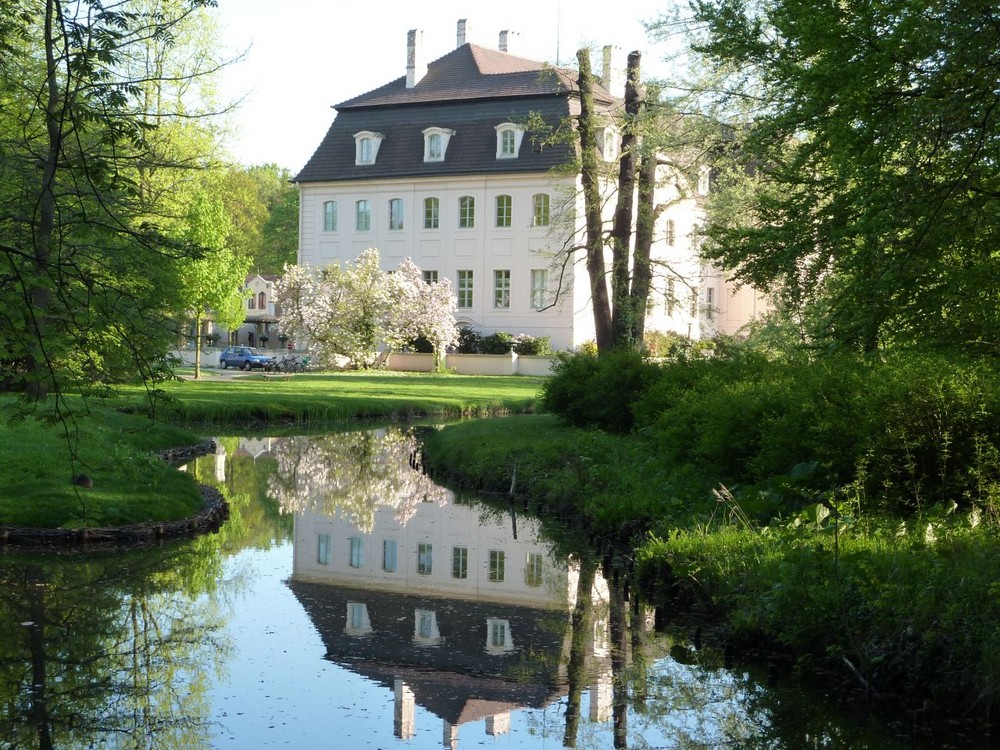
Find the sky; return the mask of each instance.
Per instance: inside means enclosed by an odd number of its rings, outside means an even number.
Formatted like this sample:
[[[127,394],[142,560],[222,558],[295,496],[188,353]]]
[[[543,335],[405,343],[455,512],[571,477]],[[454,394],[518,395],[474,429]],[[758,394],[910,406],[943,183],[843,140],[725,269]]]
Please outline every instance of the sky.
[[[234,160],[246,165],[274,163],[297,174],[319,144],[336,114],[331,106],[378,87],[405,74],[407,33],[412,29],[422,30],[425,61],[430,62],[455,49],[458,19],[467,19],[467,41],[495,50],[500,30],[517,32],[515,53],[530,59],[575,67],[576,50],[583,46],[617,45],[625,52],[641,50],[643,77],[666,75],[661,51],[648,38],[641,21],[653,19],[669,3],[665,0],[616,0],[611,3],[585,3],[601,12],[582,10],[584,3],[571,0],[504,0],[500,2],[441,0],[423,4],[406,0],[356,1],[338,0],[218,0],[217,14],[225,50],[230,55],[245,52],[243,60],[230,66],[223,75],[222,95],[243,102],[233,115],[229,149]]]

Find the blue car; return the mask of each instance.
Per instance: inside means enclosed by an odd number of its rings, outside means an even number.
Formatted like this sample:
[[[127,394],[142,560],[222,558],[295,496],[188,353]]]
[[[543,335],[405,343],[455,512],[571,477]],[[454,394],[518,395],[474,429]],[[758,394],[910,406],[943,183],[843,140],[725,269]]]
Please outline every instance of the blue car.
[[[232,346],[227,348],[220,354],[219,363],[224,370],[231,366],[248,371],[252,369],[263,369],[272,358],[262,354],[256,348],[245,346]]]

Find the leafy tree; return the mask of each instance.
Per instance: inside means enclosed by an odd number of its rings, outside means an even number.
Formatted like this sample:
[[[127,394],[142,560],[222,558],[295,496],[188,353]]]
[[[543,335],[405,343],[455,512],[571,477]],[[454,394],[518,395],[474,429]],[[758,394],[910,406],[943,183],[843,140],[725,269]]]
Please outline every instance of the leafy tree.
[[[176,260],[188,252],[170,229],[171,209],[152,176],[198,165],[179,163],[175,153],[156,139],[162,123],[183,119],[194,121],[203,114],[186,106],[194,94],[186,89],[217,68],[201,60],[178,69],[146,64],[165,60],[176,50],[185,24],[197,17],[212,0],[190,0],[161,3],[40,0],[34,8],[18,2],[2,2],[3,40],[0,55],[0,337],[8,355],[25,373],[28,394],[36,399],[96,380],[109,381],[132,375],[149,379],[170,345],[181,304]],[[150,84],[171,81],[172,97],[157,96],[169,89]],[[163,55],[149,54],[155,44]]]
[[[733,118],[732,145],[737,164],[725,177],[726,195],[711,212],[706,252],[746,282],[775,290],[809,335],[869,352],[885,345],[971,346],[996,353],[1000,326],[1000,125],[997,106],[999,27],[995,3],[889,0],[875,4],[853,0],[828,5],[746,0],[694,0],[695,51],[715,76],[714,98]]]
[[[187,239],[198,249],[199,255],[185,261],[181,273],[183,297],[194,323],[195,349],[195,379],[200,377],[202,321],[209,315],[222,328],[235,329],[244,321],[246,313],[244,303],[246,296],[244,283],[251,261],[226,245],[230,230],[230,223],[220,198],[212,196],[206,191],[197,195],[191,206],[187,229]]]
[[[454,300],[449,280],[428,284],[423,281],[418,267],[407,259],[392,273],[381,270],[378,250],[368,249],[344,269],[337,262],[319,270],[301,266],[288,267],[277,289],[283,310],[282,330],[298,339],[307,341],[311,351],[328,363],[335,364],[338,358],[346,358],[352,366],[366,368],[375,365],[378,347],[382,344],[395,349],[418,336],[423,336],[432,342],[439,355],[449,346],[457,342],[457,329],[453,314]]]

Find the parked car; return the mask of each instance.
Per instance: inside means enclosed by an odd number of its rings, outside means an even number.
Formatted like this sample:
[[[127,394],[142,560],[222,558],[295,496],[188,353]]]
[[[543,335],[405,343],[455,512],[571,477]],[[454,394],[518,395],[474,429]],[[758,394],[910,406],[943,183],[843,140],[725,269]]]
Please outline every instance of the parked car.
[[[222,368],[226,369],[231,366],[244,369],[248,371],[255,368],[259,369],[263,369],[267,363],[271,361],[271,358],[260,353],[256,348],[245,346],[232,346],[227,348],[220,354],[219,363]]]

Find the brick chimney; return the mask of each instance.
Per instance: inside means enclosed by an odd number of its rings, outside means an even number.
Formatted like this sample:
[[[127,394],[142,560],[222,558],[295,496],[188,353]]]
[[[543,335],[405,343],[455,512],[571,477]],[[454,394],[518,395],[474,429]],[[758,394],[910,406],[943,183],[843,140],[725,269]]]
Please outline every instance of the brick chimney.
[[[515,54],[519,51],[520,43],[520,35],[517,31],[503,30],[499,32],[499,42],[498,49],[502,52],[511,54]]]
[[[468,42],[468,23],[467,19],[459,19],[457,23],[456,48],[462,46]]]
[[[406,88],[413,88],[423,77],[427,71],[427,66],[423,56],[422,43],[422,38],[423,32],[418,30],[409,30],[407,40],[407,56],[406,79]]]

